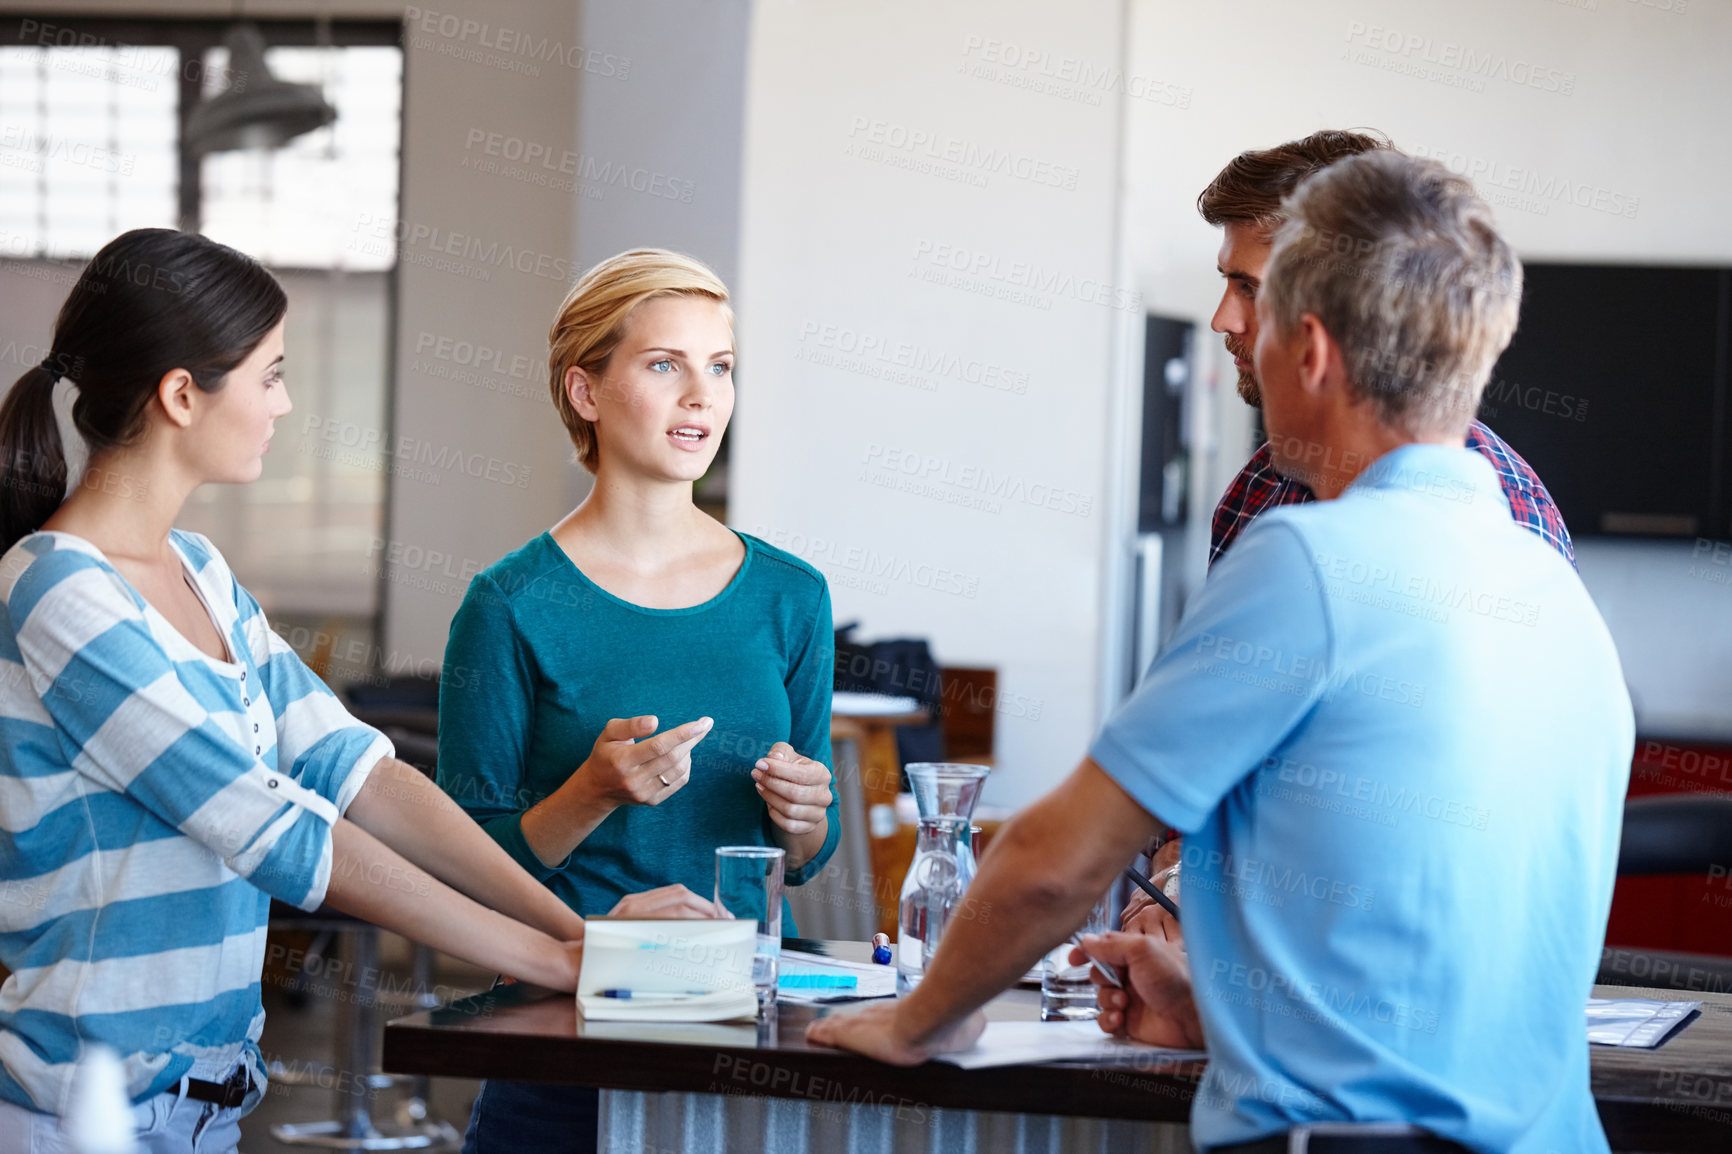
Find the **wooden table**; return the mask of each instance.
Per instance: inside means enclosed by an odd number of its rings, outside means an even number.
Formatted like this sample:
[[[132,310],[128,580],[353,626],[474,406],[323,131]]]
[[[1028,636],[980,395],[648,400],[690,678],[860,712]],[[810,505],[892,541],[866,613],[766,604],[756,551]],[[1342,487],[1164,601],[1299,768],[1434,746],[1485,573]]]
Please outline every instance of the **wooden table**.
[[[1184,1123],[1204,1064],[1027,1066],[971,1071],[936,1063],[906,1069],[887,1066],[856,1055],[811,1047],[804,1040],[805,1025],[826,1010],[782,1004],[772,1022],[742,1025],[587,1025],[576,1015],[574,998],[526,986],[512,986],[390,1023],[384,1031],[383,1066],[386,1072],[563,1083],[633,1091],[664,1091],[800,1099],[816,1104],[904,1102],[913,1107]],[[1598,986],[1596,995],[1704,1001],[1702,1015],[1654,1052],[1594,1047],[1591,1059],[1592,1087],[1612,1148],[1650,1152],[1732,1150],[1732,995]],[[1031,1020],[1038,1016],[1038,992],[1011,989],[987,1007],[988,1017]],[[788,945],[860,961],[867,949],[863,944],[790,941]]]

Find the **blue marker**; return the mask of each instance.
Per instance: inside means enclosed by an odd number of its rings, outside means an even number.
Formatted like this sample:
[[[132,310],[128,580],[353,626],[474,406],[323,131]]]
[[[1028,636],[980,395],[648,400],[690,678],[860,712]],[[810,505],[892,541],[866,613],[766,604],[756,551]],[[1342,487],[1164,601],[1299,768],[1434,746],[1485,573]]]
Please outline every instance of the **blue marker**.
[[[873,935],[872,943],[873,947],[872,958],[873,963],[888,965],[892,960],[892,952],[889,945],[889,938],[887,934],[880,932]]]
[[[707,996],[711,991],[694,990],[679,992],[655,992],[633,991],[629,989],[605,989],[597,992],[601,997],[626,1000],[635,999],[649,1000]]]

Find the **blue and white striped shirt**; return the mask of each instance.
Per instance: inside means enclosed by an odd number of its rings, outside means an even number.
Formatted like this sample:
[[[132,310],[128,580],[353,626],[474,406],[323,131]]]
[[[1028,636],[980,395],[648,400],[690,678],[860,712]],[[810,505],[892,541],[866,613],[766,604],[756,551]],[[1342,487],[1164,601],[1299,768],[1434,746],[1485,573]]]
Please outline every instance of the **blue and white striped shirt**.
[[[244,1058],[262,1087],[260,983],[270,896],[310,910],[322,902],[332,867],[331,828],[392,745],[377,731],[356,721],[279,636],[204,537],[175,530],[171,541],[235,661],[216,661],[194,646],[140,596],[94,545],[68,533],[46,532],[26,536],[0,559],[0,961],[13,971],[0,990],[0,1098],[34,1110],[64,1114],[74,1065],[85,1041],[102,1041],[122,1054],[135,1102],[174,1087],[184,1075],[218,1080]]]

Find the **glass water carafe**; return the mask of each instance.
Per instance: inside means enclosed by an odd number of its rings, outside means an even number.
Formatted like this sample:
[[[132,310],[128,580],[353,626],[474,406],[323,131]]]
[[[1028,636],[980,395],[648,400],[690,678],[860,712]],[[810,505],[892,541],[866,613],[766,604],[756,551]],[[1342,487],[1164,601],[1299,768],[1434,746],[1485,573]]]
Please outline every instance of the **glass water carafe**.
[[[899,903],[897,963],[899,992],[905,992],[917,985],[976,870],[970,843],[971,816],[988,768],[969,764],[913,763],[906,768],[919,811],[919,828],[915,855],[903,885]]]

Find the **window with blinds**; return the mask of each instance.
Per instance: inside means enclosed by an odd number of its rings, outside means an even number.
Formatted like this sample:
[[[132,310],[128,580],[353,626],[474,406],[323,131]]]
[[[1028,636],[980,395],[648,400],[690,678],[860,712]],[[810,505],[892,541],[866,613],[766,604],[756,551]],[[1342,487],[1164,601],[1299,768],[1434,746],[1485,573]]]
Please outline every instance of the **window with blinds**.
[[[169,22],[149,28],[79,25],[84,47],[0,46],[0,361],[39,356],[57,311],[83,262],[117,234],[136,227],[176,227],[187,213],[206,235],[255,257],[272,269],[290,297],[285,374],[296,410],[281,421],[261,479],[249,485],[203,487],[187,503],[178,524],[208,534],[297,647],[335,682],[368,677],[367,662],[341,667],[295,637],[360,637],[368,648],[381,598],[376,543],[383,522],[391,286],[396,247],[376,240],[396,232],[403,60],[393,29],[372,28],[347,37],[340,26],[275,30],[292,43],[267,48],[266,65],[279,80],[317,85],[338,113],[335,121],[276,150],[242,150],[183,158],[181,101],[215,96],[229,81],[223,26]],[[376,433],[336,454],[303,427],[313,419]],[[0,389],[17,374],[18,365],[0,364]],[[159,43],[125,45],[112,31]],[[181,173],[197,173],[198,187],[182,190]]]
[[[36,48],[0,47],[0,254],[8,258],[86,259],[114,235],[135,227],[174,227],[176,222],[178,50],[167,47]]]

